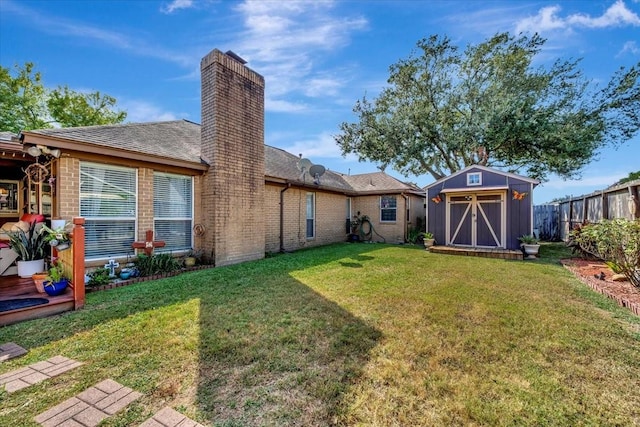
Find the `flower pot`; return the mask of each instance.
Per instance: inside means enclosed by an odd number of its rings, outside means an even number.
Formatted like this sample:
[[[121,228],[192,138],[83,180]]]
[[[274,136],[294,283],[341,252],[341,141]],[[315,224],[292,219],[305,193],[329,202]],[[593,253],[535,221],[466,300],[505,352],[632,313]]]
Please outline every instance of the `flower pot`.
[[[426,238],[422,241],[424,241],[424,245],[427,249],[435,245],[435,239],[428,239]]]
[[[68,286],[68,279],[63,279],[58,282],[50,282],[48,281],[44,283],[44,289],[46,293],[50,296],[56,296],[61,294],[65,291]]]
[[[56,245],[56,249],[58,252],[63,251],[70,248],[71,247],[71,243],[68,241],[62,241],[64,242],[59,242],[57,246]]]
[[[44,259],[39,260],[27,261],[17,261],[18,276],[22,278],[28,278],[33,276],[33,274],[41,272],[44,270]]]
[[[184,261],[185,266],[187,267],[191,267],[195,266],[196,262],[196,258],[194,257],[186,257]]]
[[[33,280],[37,290],[40,293],[45,293],[44,287],[43,284],[47,277],[47,273],[45,272],[38,272],[40,273],[33,274],[32,277]]]
[[[526,259],[535,259],[539,252],[540,245],[538,244],[523,244],[523,249],[526,255],[527,255]]]

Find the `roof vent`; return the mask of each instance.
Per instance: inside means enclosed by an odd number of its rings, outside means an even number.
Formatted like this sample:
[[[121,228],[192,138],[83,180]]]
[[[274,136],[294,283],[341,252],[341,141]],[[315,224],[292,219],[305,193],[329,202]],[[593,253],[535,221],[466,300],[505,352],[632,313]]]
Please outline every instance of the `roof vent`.
[[[234,59],[244,65],[245,64],[248,62],[242,58],[231,50],[228,50],[225,54],[230,57]]]

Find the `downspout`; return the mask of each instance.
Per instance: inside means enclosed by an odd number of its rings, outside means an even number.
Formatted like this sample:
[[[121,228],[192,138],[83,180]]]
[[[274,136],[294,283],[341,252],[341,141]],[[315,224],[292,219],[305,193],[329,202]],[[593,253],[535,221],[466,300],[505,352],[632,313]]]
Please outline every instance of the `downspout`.
[[[403,218],[404,218],[404,242],[408,242],[408,224],[407,213],[408,209],[407,208],[409,198],[410,197],[401,192],[401,196],[405,199],[405,206]]]
[[[283,236],[284,230],[284,192],[288,190],[291,186],[291,183],[287,183],[287,186],[283,188],[280,192],[280,231],[279,242],[280,246],[279,251],[284,253],[284,234]]]

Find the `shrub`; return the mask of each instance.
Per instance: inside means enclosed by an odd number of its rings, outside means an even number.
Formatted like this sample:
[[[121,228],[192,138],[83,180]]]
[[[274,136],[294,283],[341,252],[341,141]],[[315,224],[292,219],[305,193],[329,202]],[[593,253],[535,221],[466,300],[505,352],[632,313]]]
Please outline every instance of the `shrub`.
[[[582,226],[579,233],[572,233],[572,239],[582,250],[607,262],[615,264],[621,273],[625,275],[635,286],[640,287],[640,220],[615,219],[613,220],[605,220],[599,223]]]
[[[169,253],[161,253],[150,256],[143,254],[138,255],[135,263],[141,277],[142,276],[150,276],[156,274],[172,272],[181,269],[181,263],[177,260]]]
[[[94,287],[106,285],[110,283],[111,279],[109,276],[109,269],[102,267],[96,269],[88,274],[89,278],[87,285],[89,287]]]

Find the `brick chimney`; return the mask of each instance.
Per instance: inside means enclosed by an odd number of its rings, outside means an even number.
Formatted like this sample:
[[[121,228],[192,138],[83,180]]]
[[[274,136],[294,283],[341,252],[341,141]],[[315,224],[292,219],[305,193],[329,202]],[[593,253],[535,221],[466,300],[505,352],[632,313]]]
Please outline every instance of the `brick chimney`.
[[[203,249],[217,267],[265,257],[265,226],[264,203],[265,182],[264,149],[264,78],[244,65],[244,61],[232,52],[224,53],[215,49],[201,60],[201,100],[202,104],[201,131],[201,157],[209,162],[210,168],[203,178],[202,205],[202,216],[206,231],[203,241]]]

